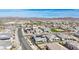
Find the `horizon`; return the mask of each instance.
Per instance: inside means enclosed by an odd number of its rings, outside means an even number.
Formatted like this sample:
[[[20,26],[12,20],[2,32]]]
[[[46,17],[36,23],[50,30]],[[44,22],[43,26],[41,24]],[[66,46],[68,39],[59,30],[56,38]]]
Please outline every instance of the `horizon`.
[[[21,17],[34,18],[67,18],[65,17],[72,18],[79,18],[79,9],[0,9],[0,17]]]

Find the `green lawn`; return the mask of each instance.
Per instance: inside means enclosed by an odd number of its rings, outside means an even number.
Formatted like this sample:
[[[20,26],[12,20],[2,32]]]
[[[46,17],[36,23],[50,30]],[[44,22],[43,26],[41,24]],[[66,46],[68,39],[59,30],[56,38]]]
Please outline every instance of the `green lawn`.
[[[61,32],[65,30],[59,29],[52,28],[51,31],[52,32]]]
[[[39,21],[37,22],[33,22],[34,25],[42,25],[46,23]]]

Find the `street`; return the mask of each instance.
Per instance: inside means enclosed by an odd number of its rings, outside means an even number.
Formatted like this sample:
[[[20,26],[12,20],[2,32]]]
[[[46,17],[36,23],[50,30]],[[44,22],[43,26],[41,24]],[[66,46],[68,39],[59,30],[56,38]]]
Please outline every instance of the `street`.
[[[27,41],[22,34],[22,32],[21,28],[18,28],[18,37],[23,50],[32,50],[32,49],[29,45]]]

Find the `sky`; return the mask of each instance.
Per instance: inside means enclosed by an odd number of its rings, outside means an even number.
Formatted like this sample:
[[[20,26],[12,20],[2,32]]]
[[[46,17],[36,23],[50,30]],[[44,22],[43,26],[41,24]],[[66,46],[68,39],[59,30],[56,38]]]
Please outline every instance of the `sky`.
[[[41,18],[39,17],[49,18],[53,18],[66,17],[70,17],[79,18],[79,9],[0,9],[0,17],[10,17],[8,16],[13,17],[36,17]]]

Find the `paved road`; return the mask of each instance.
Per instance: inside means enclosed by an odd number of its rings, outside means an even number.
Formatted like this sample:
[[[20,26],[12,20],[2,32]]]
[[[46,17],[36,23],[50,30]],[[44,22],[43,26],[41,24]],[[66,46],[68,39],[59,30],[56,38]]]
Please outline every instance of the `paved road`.
[[[22,34],[22,32],[21,28],[18,28],[18,37],[20,41],[20,43],[22,47],[23,50],[32,50],[32,49],[29,45],[27,40],[26,40]]]

